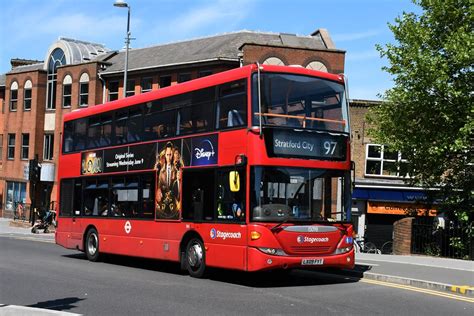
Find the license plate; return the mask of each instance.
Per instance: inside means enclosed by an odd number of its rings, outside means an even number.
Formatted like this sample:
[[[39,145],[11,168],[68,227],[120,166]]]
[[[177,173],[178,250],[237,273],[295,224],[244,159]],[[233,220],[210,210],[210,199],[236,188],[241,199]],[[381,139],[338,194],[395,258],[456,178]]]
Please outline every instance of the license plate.
[[[323,265],[324,261],[324,259],[302,259],[301,265]]]

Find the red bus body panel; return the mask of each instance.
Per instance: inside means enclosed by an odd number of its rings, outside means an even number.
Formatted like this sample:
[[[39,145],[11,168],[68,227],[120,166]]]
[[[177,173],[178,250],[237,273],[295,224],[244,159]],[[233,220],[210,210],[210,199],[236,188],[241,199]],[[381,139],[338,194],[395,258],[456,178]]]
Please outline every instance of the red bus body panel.
[[[99,252],[174,261],[179,262],[181,254],[183,239],[188,233],[199,234],[205,246],[206,262],[207,266],[249,271],[255,271],[279,268],[312,268],[325,267],[352,268],[354,264],[354,251],[352,247],[352,225],[336,223],[312,224],[311,227],[336,227],[331,232],[304,232],[292,231],[293,224],[285,224],[272,231],[272,227],[279,223],[257,223],[249,222],[249,212],[245,212],[247,224],[239,223],[197,222],[114,218],[82,217],[62,217],[59,211],[56,243],[66,248],[84,250],[85,235],[90,227],[95,227],[99,236]],[[265,148],[265,142],[256,129],[245,128],[236,130],[212,132],[218,135],[218,166],[233,166],[237,155],[244,154],[247,158],[247,174],[252,166],[287,166],[292,167],[350,170],[350,148],[348,139],[346,161],[317,161],[306,159],[269,157]],[[244,78],[250,78],[257,69],[257,65],[250,65],[241,68],[194,80],[177,85],[111,102],[102,106],[95,106],[66,114],[64,120],[68,121],[158,99]],[[62,147],[58,163],[58,180],[65,178],[87,177],[81,175],[81,153],[62,154]],[[263,66],[265,71],[282,72],[316,76],[344,84],[342,76],[329,74],[296,67]],[[272,255],[262,252],[259,248],[273,248],[283,250],[286,255]],[[302,265],[304,259],[323,259],[323,265]],[[336,248],[350,247],[347,253],[335,254]],[[249,209],[250,194],[247,189],[245,209]],[[257,231],[261,237],[254,241],[250,235]],[[250,188],[250,177],[247,177],[246,187]],[[59,188],[57,201],[61,201]],[[247,103],[251,104],[250,92]],[[251,110],[248,115],[251,122]],[[193,135],[185,137],[195,137],[200,135]],[[158,140],[147,143],[154,144]],[[144,172],[153,170],[139,170]]]

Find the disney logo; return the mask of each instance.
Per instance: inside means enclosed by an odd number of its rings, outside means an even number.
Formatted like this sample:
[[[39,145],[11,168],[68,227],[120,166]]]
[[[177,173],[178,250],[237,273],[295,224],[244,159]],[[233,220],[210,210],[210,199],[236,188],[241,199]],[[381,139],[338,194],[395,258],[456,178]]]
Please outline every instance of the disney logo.
[[[195,156],[197,159],[206,158],[209,160],[210,158],[214,156],[215,152],[213,150],[211,151],[206,151],[202,148],[195,148],[196,154],[195,152]]]
[[[212,143],[208,140],[207,139],[203,141],[202,141],[200,145],[201,145],[200,148],[195,148],[195,155],[196,159],[207,158],[207,160],[210,160],[211,157],[214,157],[215,153]],[[208,147],[209,148],[204,148],[204,147]],[[205,145],[208,144],[208,146]]]

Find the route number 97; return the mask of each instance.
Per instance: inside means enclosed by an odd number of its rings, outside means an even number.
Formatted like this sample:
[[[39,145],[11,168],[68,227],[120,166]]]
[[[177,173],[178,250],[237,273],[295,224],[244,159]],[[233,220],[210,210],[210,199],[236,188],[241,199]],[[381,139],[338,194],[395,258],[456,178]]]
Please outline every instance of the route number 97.
[[[337,142],[331,141],[325,141],[323,144],[323,145],[325,152],[324,154],[327,155],[334,155],[335,150],[337,145]]]

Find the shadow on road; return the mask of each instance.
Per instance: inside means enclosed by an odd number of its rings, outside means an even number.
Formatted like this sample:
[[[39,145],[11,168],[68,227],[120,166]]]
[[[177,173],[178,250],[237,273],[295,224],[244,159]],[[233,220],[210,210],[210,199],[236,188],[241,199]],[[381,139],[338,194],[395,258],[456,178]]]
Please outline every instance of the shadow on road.
[[[66,297],[68,298],[63,298],[59,299],[51,300],[40,302],[37,303],[32,305],[28,305],[28,307],[40,308],[53,310],[60,311],[64,311],[69,310],[78,306],[73,304],[86,299],[75,297]]]
[[[353,270],[341,270],[328,268],[315,270],[277,270],[261,272],[247,272],[212,268],[207,278],[218,282],[222,282],[257,288],[306,286],[337,284],[351,283],[358,282],[363,276],[363,272],[371,269],[371,266],[361,265],[357,265]],[[103,263],[110,264],[133,268],[185,276],[188,272],[180,270],[180,266],[177,262],[114,255],[105,255],[101,258]],[[63,257],[80,260],[87,260],[86,255],[82,253],[64,255]]]
[[[326,268],[325,269],[305,270],[296,269],[292,270],[276,270],[261,272],[250,272],[232,271],[220,269],[214,269],[209,278],[216,281],[236,284],[244,286],[259,288],[294,287],[322,285],[339,284],[351,283],[358,282],[363,277],[363,273],[350,270],[342,270]]]

